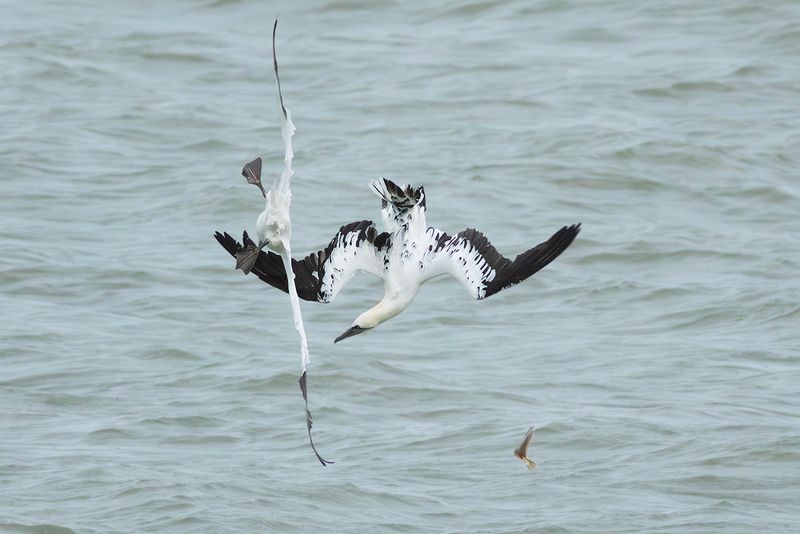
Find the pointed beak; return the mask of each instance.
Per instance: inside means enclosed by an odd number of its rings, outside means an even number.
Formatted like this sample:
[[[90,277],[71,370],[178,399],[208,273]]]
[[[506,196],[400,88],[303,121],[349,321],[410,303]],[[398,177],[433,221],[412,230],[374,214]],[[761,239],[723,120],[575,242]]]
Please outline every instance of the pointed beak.
[[[338,342],[349,337],[351,337],[369,330],[369,328],[362,328],[356,325],[354,325],[339,336],[334,340],[334,344]]]

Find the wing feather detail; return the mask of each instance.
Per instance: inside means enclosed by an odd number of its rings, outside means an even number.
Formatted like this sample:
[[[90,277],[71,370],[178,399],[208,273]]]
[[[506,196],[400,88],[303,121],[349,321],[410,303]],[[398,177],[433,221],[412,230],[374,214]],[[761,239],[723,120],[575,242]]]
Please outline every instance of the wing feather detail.
[[[483,234],[475,229],[467,229],[452,237],[431,227],[428,231],[430,242],[424,276],[426,280],[444,274],[450,274],[461,282],[476,300],[483,299],[525,280],[543,268],[559,256],[572,242],[580,231],[580,223],[561,228],[546,241],[518,255],[513,261],[501,255]]]
[[[292,263],[298,295],[302,300],[327,303],[333,300],[356,272],[363,271],[382,278],[386,269],[384,259],[390,245],[390,237],[388,233],[378,233],[372,221],[365,220],[351,223],[342,227],[324,249],[312,253],[301,260],[292,259]],[[286,273],[280,256],[272,252],[261,250],[251,271],[261,280],[282,291],[288,292],[288,287]],[[255,245],[246,232],[243,235],[243,244],[238,242],[227,233],[216,232],[215,239],[233,256],[249,245]]]

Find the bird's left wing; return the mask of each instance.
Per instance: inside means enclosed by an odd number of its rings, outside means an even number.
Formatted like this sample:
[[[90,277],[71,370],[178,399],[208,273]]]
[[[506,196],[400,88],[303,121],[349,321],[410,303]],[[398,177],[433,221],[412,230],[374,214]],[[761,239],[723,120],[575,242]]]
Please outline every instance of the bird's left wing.
[[[351,223],[342,227],[323,250],[310,254],[301,260],[292,259],[292,269],[295,275],[295,283],[298,295],[301,299],[326,303],[332,301],[357,271],[363,271],[382,278],[385,271],[385,257],[390,241],[388,233],[378,233],[371,221],[365,220]],[[252,270],[261,280],[283,291],[288,292],[286,272],[281,257],[273,252],[260,251]],[[218,242],[233,256],[246,247],[254,244],[245,231],[242,244],[238,243],[230,234],[217,232],[215,236]]]
[[[556,258],[569,246],[580,231],[580,224],[562,227],[546,241],[518,255],[513,261],[501,255],[482,233],[474,229],[467,229],[453,237],[433,228],[429,228],[426,235],[428,242],[424,259],[420,262],[423,280],[446,274],[450,274],[461,282],[475,299],[483,299],[526,279],[547,265]]]

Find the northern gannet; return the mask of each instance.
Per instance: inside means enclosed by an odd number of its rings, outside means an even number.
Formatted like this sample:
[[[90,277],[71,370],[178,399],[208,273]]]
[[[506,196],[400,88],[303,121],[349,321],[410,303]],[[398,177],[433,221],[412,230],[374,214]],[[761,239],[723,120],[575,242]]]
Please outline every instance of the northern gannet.
[[[379,233],[372,221],[364,220],[342,226],[326,247],[299,260],[292,259],[297,295],[303,300],[330,303],[358,270],[383,278],[385,294],[382,300],[364,313],[360,314],[346,331],[335,339],[334,343],[372,329],[402,312],[410,305],[424,283],[438,276],[451,275],[462,283],[474,299],[484,299],[526,279],[553,261],[569,246],[580,231],[580,223],[562,227],[546,241],[520,254],[513,260],[503,257],[480,231],[470,228],[452,236],[439,229],[428,226],[426,220],[426,197],[423,187],[399,186],[385,177],[371,182],[371,187],[382,201],[382,217],[386,231]],[[230,234],[215,232],[216,239],[237,261],[237,267],[247,273],[252,271],[263,281],[285,292],[288,288],[285,267],[279,254],[262,250],[267,244],[268,230],[259,218],[258,230],[260,245],[255,244],[245,231],[241,245]],[[251,183],[256,183],[254,172],[260,172],[260,159],[246,164],[243,173]]]

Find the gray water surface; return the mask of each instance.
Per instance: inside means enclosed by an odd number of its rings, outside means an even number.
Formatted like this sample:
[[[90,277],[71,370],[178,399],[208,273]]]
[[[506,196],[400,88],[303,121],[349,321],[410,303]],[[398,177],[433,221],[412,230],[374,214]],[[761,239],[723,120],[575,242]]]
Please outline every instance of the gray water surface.
[[[800,5],[794,1],[507,1],[359,2],[344,0],[268,3],[252,1],[85,2],[2,1],[0,23],[0,446],[0,531],[17,533],[204,532],[797,532],[800,527]],[[323,247],[342,223],[381,216],[367,181],[380,175],[426,187],[429,223],[453,233],[474,225],[503,253],[511,256],[543,240],[564,224],[583,222],[583,233],[561,257],[529,281],[482,302],[473,302],[454,279],[431,281],[408,311],[370,333],[333,345],[332,340],[382,295],[380,281],[358,276],[331,305],[303,304],[311,348],[310,399],[318,448],[336,464],[321,468],[308,447],[298,379],[299,353],[286,295],[232,269],[233,261],[213,239],[212,232],[252,230],[262,204],[258,192],[238,175],[243,161],[262,154],[268,177],[280,171],[282,154],[268,39],[277,11],[284,97],[295,118],[294,247],[298,255]],[[537,426],[531,473],[511,453],[530,423]]]

